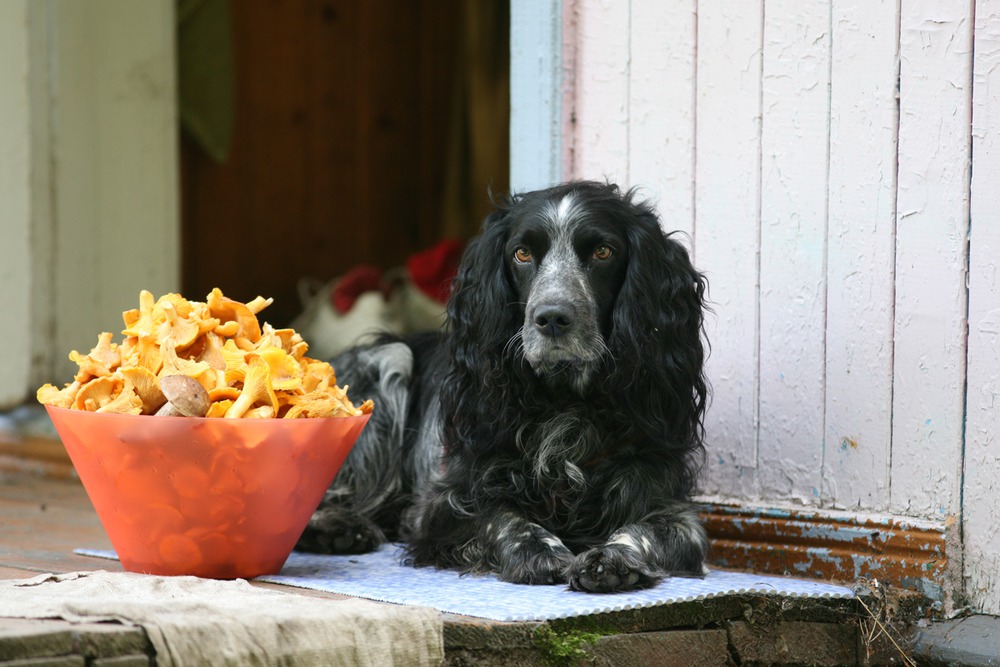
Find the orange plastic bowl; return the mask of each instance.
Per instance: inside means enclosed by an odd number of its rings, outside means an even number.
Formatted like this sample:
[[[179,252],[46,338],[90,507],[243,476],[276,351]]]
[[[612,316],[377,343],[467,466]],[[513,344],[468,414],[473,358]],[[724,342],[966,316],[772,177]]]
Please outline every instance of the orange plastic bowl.
[[[223,579],[246,578],[279,572],[370,416],[311,419],[220,419],[103,414],[45,406],[123,566],[127,571],[163,575],[187,575]]]

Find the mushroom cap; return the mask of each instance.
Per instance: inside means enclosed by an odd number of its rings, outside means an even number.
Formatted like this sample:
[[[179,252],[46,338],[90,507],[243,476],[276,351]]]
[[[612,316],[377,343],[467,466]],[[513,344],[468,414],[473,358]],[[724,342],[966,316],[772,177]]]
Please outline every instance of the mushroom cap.
[[[236,321],[238,325],[237,335],[247,338],[252,343],[256,342],[261,336],[260,324],[254,312],[245,304],[224,296],[219,288],[214,288],[207,298],[206,302],[213,317],[219,319],[223,326],[229,321]]]
[[[126,366],[118,369],[118,373],[131,382],[135,393],[141,400],[143,414],[154,414],[167,400],[159,385],[156,375],[143,366]]]
[[[190,417],[203,417],[208,411],[210,404],[208,393],[202,385],[195,379],[186,375],[167,375],[160,378],[160,388],[167,400],[167,404],[156,414],[178,414]],[[167,410],[168,406],[172,406],[172,410]]]
[[[75,401],[76,395],[82,386],[80,382],[74,381],[73,383],[64,385],[63,389],[50,384],[46,384],[39,388],[36,394],[37,399],[40,403],[68,409],[73,407]]]
[[[113,375],[108,375],[93,379],[83,385],[77,393],[74,402],[75,409],[93,412],[109,402],[123,389],[124,379]]]
[[[142,399],[137,395],[131,382],[126,379],[120,391],[109,401],[97,409],[96,412],[138,415],[142,413],[143,405]]]
[[[114,368],[121,364],[121,354],[118,345],[112,342],[112,333],[104,332],[99,335],[97,345],[85,356],[74,350],[70,352],[69,359],[78,364],[79,369],[74,379],[79,382],[84,383],[95,377],[104,377],[112,374]]]

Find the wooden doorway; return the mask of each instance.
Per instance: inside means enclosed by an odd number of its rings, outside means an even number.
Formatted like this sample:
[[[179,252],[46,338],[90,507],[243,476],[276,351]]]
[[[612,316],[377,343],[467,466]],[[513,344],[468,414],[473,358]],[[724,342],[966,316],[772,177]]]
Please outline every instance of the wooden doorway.
[[[487,187],[503,192],[507,187],[509,9],[507,1],[449,0],[311,0],[304,2],[229,2],[235,93],[232,139],[226,160],[214,161],[189,134],[182,139],[182,290],[197,299],[217,286],[236,299],[248,299],[258,294],[275,297],[266,319],[279,327],[286,324],[302,309],[296,286],[302,277],[326,281],[362,263],[389,269],[441,239],[474,235],[489,207]]]

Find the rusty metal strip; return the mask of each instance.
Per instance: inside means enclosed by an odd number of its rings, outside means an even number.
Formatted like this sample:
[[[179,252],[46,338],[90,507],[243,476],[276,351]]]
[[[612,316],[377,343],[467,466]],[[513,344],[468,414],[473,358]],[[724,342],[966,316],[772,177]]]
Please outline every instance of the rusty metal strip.
[[[842,513],[829,514],[816,510],[786,510],[742,507],[725,505],[708,505],[701,514],[712,541],[710,562],[720,567],[774,574],[787,574],[852,583],[864,578],[875,579],[894,586],[917,591],[932,599],[942,599],[947,562],[945,525],[936,526],[892,518],[853,517]]]

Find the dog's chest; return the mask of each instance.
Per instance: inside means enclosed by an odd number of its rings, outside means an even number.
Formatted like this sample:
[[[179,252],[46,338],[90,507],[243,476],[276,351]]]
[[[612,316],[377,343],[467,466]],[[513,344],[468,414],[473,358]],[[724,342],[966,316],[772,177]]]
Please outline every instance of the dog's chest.
[[[607,484],[609,471],[614,465],[613,459],[621,456],[622,452],[616,441],[603,432],[599,425],[578,412],[566,412],[539,424],[521,444],[521,451],[524,456],[519,467],[524,483],[528,512],[557,523],[577,521],[580,513],[589,514],[588,508],[600,502],[603,487]]]

